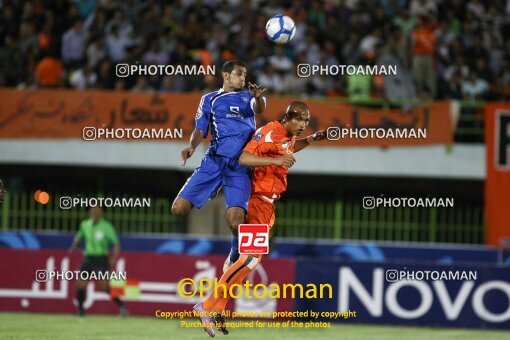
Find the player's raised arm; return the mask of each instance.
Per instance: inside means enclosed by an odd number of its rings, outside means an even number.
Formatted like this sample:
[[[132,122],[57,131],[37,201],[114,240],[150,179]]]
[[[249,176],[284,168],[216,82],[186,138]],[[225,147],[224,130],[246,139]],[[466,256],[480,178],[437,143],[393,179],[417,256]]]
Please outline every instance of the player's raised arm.
[[[295,153],[303,149],[317,141],[320,141],[326,139],[327,135],[326,131],[325,129],[315,132],[314,134],[298,140],[296,140],[295,145],[295,149],[294,153]]]
[[[262,114],[266,107],[266,103],[263,96],[261,95],[267,90],[260,85],[249,83],[248,82],[248,87],[250,94],[255,100],[254,104],[253,105],[253,111],[257,114]]]
[[[273,165],[290,167],[295,163],[295,159],[291,154],[281,156],[276,158],[271,157],[267,157],[257,156],[245,151],[241,155],[239,159],[239,163],[245,166],[256,167]]]

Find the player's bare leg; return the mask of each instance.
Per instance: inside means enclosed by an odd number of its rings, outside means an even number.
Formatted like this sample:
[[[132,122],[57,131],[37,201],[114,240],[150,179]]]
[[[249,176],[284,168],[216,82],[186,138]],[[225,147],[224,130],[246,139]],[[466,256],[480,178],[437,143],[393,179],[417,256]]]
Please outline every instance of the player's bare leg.
[[[226,219],[230,229],[232,233],[231,245],[231,249],[230,253],[225,262],[223,268],[224,273],[232,264],[236,262],[239,257],[238,248],[238,228],[239,224],[243,224],[245,216],[245,210],[240,207],[231,207],[226,210]]]
[[[233,234],[237,235],[238,231],[238,225],[244,223],[245,211],[243,208],[239,207],[231,207],[226,210],[226,216],[227,222],[232,233]]]
[[[180,196],[177,196],[173,202],[171,208],[171,213],[174,215],[178,216],[182,216],[186,215],[190,212],[193,207],[193,205],[189,201],[184,198]]]
[[[79,316],[84,316],[85,314],[84,308],[83,305],[85,298],[87,281],[79,279],[77,281],[77,288],[76,297],[78,304],[78,310],[76,314]]]
[[[119,306],[119,316],[124,317],[128,316],[128,311],[121,299],[117,297],[111,299]],[[105,292],[110,295],[110,290],[109,283],[107,280],[98,280],[97,283],[100,290]]]

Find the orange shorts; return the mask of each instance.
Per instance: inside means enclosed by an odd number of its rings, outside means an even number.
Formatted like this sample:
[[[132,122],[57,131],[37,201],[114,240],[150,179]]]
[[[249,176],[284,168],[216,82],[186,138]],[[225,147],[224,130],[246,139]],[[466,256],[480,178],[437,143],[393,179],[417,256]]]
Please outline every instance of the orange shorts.
[[[274,204],[270,202],[266,199],[259,195],[254,194],[250,196],[248,207],[248,211],[245,217],[245,223],[250,224],[268,224],[270,229],[271,229],[275,221],[275,208]]]

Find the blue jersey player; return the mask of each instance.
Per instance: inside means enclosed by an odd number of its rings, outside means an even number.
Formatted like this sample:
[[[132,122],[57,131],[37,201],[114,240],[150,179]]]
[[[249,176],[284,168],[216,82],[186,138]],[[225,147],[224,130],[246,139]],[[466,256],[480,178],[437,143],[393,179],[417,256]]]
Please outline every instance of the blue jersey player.
[[[192,134],[189,147],[182,150],[181,155],[184,165],[187,159],[192,156],[196,148],[210,131],[212,137],[211,144],[200,165],[188,179],[175,199],[171,207],[172,215],[184,215],[190,212],[193,207],[201,208],[223,186],[226,203],[226,216],[227,222],[232,232],[232,248],[226,264],[234,263],[238,257],[238,225],[244,223],[244,217],[247,210],[251,187],[250,176],[250,168],[239,164],[238,159],[244,147],[248,142],[256,128],[255,115],[263,112],[265,108],[265,99],[262,95],[265,90],[257,85],[249,84],[249,91],[243,91],[247,71],[245,63],[238,61],[228,61],[222,66],[223,86],[220,90],[203,95],[199,104],[195,120],[195,128]]]

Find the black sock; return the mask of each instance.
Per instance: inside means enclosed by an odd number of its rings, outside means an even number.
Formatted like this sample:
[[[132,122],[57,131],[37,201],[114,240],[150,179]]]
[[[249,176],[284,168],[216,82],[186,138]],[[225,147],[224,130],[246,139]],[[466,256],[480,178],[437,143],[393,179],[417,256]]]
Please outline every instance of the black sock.
[[[113,298],[113,300],[119,307],[120,308],[124,307],[124,303],[117,297],[115,298]]]
[[[76,297],[78,302],[78,306],[80,310],[83,310],[83,305],[85,298],[85,289],[81,288],[78,288],[77,290]]]
[[[120,307],[118,308],[120,308],[124,307],[124,303],[119,299],[121,298],[116,297],[111,299]],[[110,294],[110,290],[108,286],[105,290],[106,293],[109,294]]]

